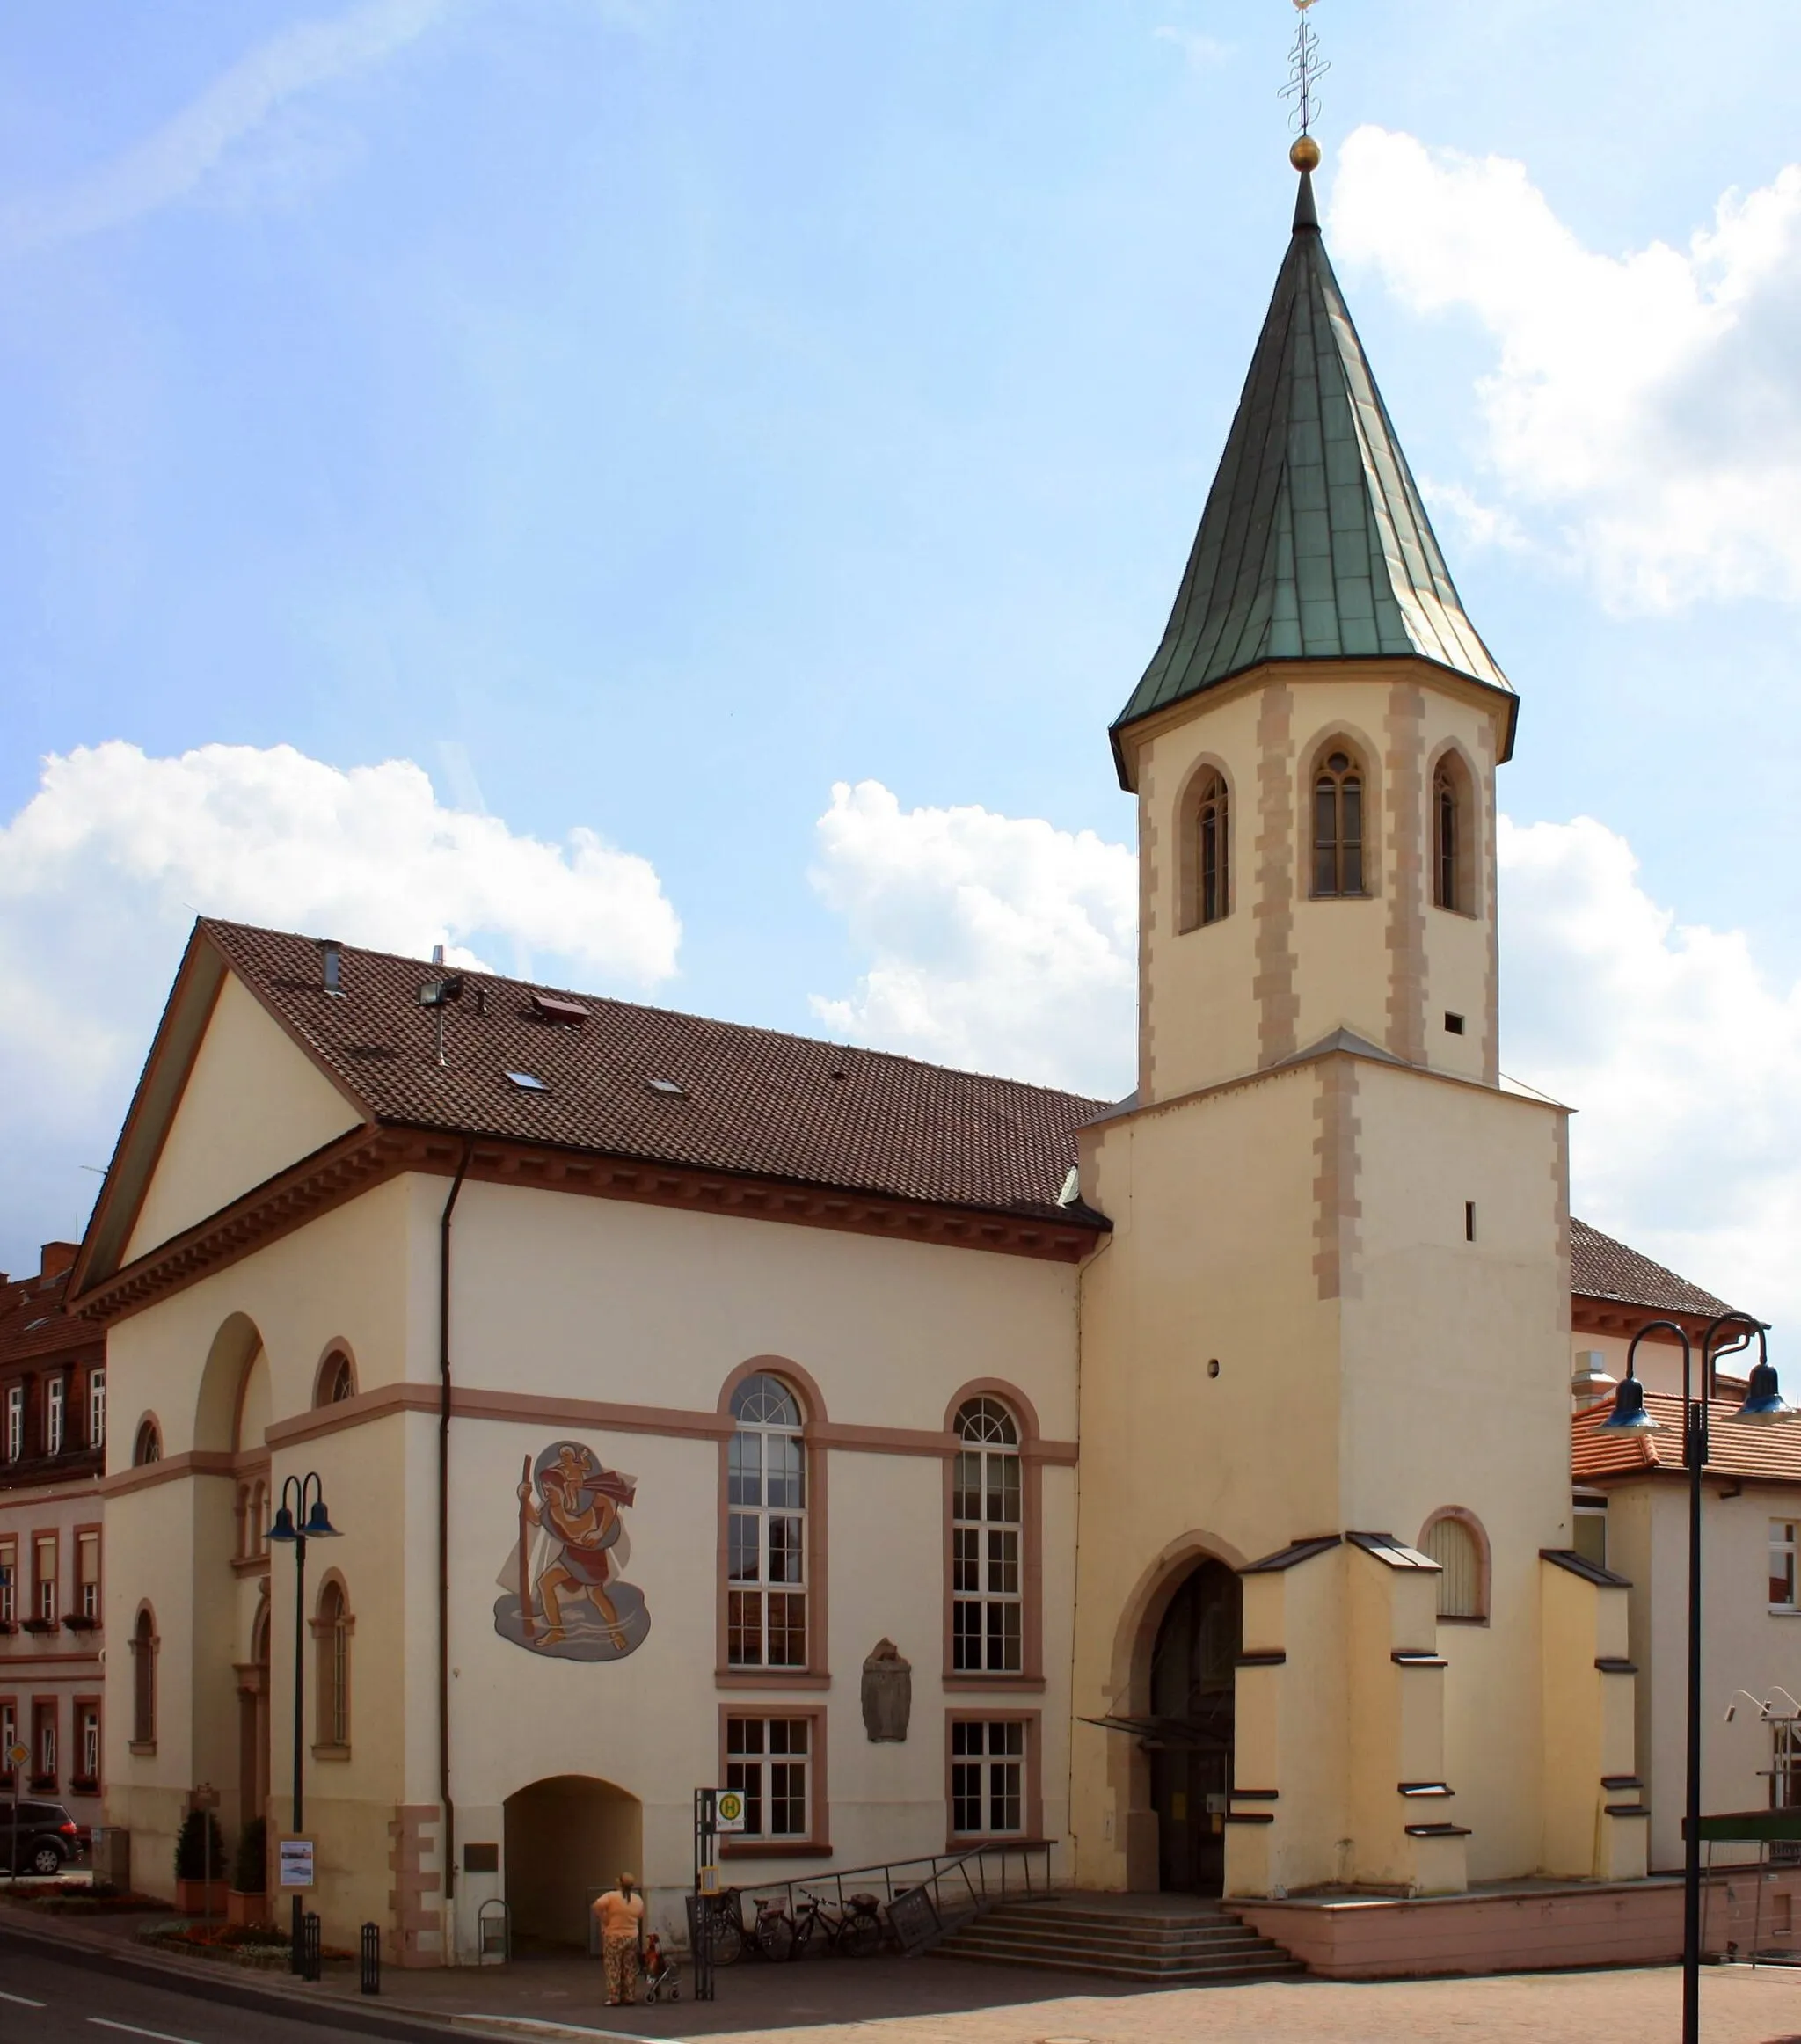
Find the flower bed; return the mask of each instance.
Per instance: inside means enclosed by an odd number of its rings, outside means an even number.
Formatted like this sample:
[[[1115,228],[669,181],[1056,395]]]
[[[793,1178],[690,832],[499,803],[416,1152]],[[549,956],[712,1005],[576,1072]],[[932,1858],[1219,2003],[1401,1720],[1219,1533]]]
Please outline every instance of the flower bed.
[[[285,1933],[267,1926],[243,1926],[215,1923],[210,1925],[183,1920],[145,1925],[137,1933],[138,1940],[161,1949],[231,1961],[254,1969],[285,1970],[289,1964],[290,1946]],[[320,1956],[325,1963],[350,1965],[357,1955],[345,1950],[325,1947]]]
[[[98,1880],[91,1884],[65,1881],[38,1888],[28,1896],[20,1897],[22,1906],[45,1914],[79,1915],[120,1914],[166,1909],[166,1903],[133,1891],[121,1890]]]

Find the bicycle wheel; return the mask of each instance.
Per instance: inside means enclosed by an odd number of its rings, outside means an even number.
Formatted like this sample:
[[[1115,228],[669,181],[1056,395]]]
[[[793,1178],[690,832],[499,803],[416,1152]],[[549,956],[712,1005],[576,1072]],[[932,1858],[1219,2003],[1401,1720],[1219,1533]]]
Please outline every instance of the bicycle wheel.
[[[778,1910],[760,1915],[754,1936],[756,1946],[765,1959],[776,1962],[784,1961],[791,1955],[794,1940],[794,1924],[785,1912]]]
[[[745,1935],[740,1916],[736,1892],[718,1896],[705,1918],[707,1938],[712,1962],[715,1966],[731,1966],[741,1957],[745,1947]]]
[[[795,1921],[789,1958],[794,1960],[801,1960],[813,1942],[815,1935],[822,1927],[822,1919],[818,1908],[808,1908]]]
[[[883,1931],[879,1917],[872,1912],[859,1910],[851,1913],[842,1924],[836,1943],[851,1958],[872,1957],[880,1948],[883,1939]]]

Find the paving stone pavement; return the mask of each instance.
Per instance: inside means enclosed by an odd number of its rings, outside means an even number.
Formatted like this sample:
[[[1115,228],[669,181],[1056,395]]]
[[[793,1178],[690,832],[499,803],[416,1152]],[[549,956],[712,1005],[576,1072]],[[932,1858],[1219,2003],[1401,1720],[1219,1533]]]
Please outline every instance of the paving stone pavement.
[[[1660,1968],[1397,1982],[1286,1982],[1098,1997],[1080,1996],[1017,2005],[782,2029],[715,2033],[711,2044],[758,2044],[778,2038],[804,2038],[806,2044],[1413,2044],[1425,2040],[1506,2044],[1674,2044],[1680,2034],[1680,1973]],[[1702,2027],[1706,2044],[1801,2044],[1801,1969],[1710,1968],[1702,1980]]]

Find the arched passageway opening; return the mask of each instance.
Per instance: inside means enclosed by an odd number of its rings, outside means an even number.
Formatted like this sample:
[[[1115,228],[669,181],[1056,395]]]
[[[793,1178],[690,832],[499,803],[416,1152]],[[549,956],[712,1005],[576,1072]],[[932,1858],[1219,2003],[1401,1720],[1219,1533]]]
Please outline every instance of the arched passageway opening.
[[[538,1780],[509,1797],[504,1805],[504,1861],[506,1894],[516,1946],[587,1946],[588,1905],[593,1893],[611,1887],[622,1871],[642,1873],[642,1805],[625,1791],[594,1778],[566,1775]]]
[[[1236,1667],[1242,1643],[1242,1585],[1234,1569],[1209,1558],[1196,1566],[1179,1585],[1160,1620],[1150,1658],[1148,1706],[1151,1803],[1157,1818],[1159,1887],[1167,1891],[1217,1894],[1223,1887],[1225,1816],[1232,1782]]]

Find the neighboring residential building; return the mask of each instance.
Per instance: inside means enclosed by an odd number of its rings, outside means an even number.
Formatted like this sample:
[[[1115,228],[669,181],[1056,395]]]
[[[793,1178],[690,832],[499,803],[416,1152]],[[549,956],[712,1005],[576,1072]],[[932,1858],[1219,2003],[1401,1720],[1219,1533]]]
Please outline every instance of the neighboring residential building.
[[[1574,1223],[1576,1415],[1572,1424],[1577,1549],[1629,1580],[1629,1656],[1637,1668],[1637,1750],[1651,1819],[1651,1866],[1673,1869],[1681,1865],[1687,1716],[1688,1479],[1683,1463],[1681,1345],[1666,1334],[1647,1335],[1638,1347],[1636,1367],[1661,1431],[1649,1435],[1601,1431],[1634,1333],[1659,1319],[1675,1321],[1695,1343],[1698,1391],[1700,1338],[1726,1303],[1615,1240]],[[1710,1405],[1703,1511],[1703,1805],[1710,1812],[1801,1807],[1801,1598],[1797,1598],[1797,1536],[1801,1530],[1801,1426],[1768,1427],[1734,1422],[1735,1396]],[[1774,1705],[1778,1716],[1765,1721],[1747,1698]]]
[[[32,1754],[19,1792],[60,1798],[80,1823],[100,1821],[103,1778],[103,1548],[100,1483],[106,1429],[105,1332],[95,1322],[69,1316],[63,1302],[77,1245],[54,1242],[44,1246],[38,1274],[22,1279],[0,1276],[0,1797],[13,1792],[5,1749],[22,1741]]]

